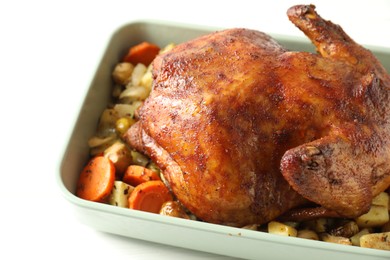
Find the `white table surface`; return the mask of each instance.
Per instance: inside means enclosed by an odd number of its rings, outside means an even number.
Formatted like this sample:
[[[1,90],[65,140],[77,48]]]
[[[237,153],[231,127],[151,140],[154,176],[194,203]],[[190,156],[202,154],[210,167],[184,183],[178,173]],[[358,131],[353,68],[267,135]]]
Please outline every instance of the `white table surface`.
[[[150,259],[229,259],[226,257],[151,243],[98,232],[79,223],[73,214],[71,205],[61,196],[54,177],[58,170],[60,159],[85,90],[88,86],[101,55],[112,32],[123,24],[140,19],[153,19],[223,27],[247,27],[280,34],[303,35],[288,20],[285,14],[288,7],[305,1],[211,1],[139,1],[8,1],[0,5],[0,104],[1,108],[0,147],[0,172],[1,176],[0,193],[0,234],[2,238],[0,249],[0,259],[46,259],[51,256],[57,259]],[[361,1],[319,0],[311,1],[317,5],[317,11],[324,17],[341,25],[358,43],[390,47],[390,1],[380,0]]]

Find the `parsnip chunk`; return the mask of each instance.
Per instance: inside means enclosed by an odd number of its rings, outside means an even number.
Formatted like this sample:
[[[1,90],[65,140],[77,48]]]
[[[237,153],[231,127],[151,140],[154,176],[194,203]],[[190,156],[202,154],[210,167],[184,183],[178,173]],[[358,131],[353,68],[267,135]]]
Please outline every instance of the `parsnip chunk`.
[[[132,186],[125,183],[121,181],[114,181],[114,186],[111,193],[109,197],[109,204],[115,206],[128,208],[128,198],[131,193],[134,189]]]

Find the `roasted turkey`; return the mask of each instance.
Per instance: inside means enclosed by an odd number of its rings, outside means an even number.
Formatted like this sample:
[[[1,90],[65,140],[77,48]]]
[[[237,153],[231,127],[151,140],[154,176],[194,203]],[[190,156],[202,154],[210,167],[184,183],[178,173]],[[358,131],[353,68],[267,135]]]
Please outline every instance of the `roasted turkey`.
[[[292,6],[287,12],[289,19],[310,38],[317,49],[317,53],[289,51],[263,32],[246,29],[231,29],[215,32],[178,45],[171,51],[158,56],[153,63],[153,90],[139,112],[139,121],[128,130],[124,138],[131,146],[152,158],[161,169],[170,188],[177,198],[186,208],[203,221],[238,226],[254,223],[264,223],[284,214],[292,209],[313,208],[313,212],[343,217],[355,217],[368,211],[373,197],[388,188],[390,183],[390,76],[371,52],[353,41],[339,26],[321,18],[316,12],[313,5]]]

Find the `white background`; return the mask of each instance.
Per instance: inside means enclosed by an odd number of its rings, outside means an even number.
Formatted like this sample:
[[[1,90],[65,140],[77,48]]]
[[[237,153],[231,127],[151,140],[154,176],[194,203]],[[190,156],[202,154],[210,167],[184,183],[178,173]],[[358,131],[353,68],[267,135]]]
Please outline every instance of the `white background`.
[[[303,36],[290,22],[285,15],[287,8],[295,4],[310,3],[303,1],[210,1],[173,1],[131,0],[125,1],[9,1],[0,3],[0,120],[0,233],[3,242],[0,247],[0,259],[34,259],[52,257],[59,259],[185,259],[226,259],[226,257],[160,245],[98,232],[79,223],[73,214],[71,205],[61,196],[54,177],[58,172],[60,160],[79,108],[98,62],[113,31],[123,24],[140,19],[155,19],[223,27],[248,27],[268,32]],[[318,12],[325,18],[341,25],[350,36],[360,43],[390,47],[390,1],[381,0],[355,1],[313,0]]]

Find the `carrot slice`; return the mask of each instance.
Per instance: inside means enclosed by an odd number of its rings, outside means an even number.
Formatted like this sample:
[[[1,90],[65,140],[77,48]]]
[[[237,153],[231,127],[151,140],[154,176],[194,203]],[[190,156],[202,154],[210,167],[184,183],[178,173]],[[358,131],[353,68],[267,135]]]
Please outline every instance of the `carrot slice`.
[[[143,42],[130,48],[127,54],[123,59],[124,62],[129,62],[135,65],[139,63],[143,63],[147,67],[153,60],[157,55],[159,53],[160,49],[158,46],[148,42]]]
[[[122,181],[132,186],[136,186],[142,183],[153,180],[161,180],[158,174],[155,172],[151,170],[141,166],[137,165],[132,165],[128,166],[123,176]]]
[[[149,181],[141,184],[136,187],[135,188],[129,197],[128,202],[129,200],[129,208],[132,209],[150,212],[153,213],[159,213],[160,210],[163,204],[168,201],[173,200],[171,193],[162,181]]]
[[[113,163],[107,158],[102,156],[97,156],[92,158],[84,168],[79,177],[77,185],[76,195],[81,198],[92,201],[101,202],[108,197],[113,187],[115,179],[115,167]]]

